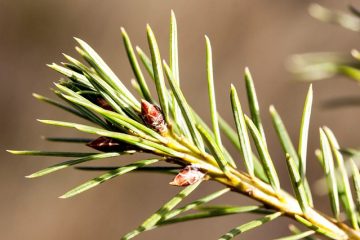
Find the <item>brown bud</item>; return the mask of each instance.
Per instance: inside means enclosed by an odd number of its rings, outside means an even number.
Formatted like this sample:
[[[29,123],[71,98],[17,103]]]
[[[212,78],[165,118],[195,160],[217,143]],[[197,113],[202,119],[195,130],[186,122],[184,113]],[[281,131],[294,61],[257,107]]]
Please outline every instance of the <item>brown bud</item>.
[[[204,179],[205,173],[201,171],[198,167],[192,165],[188,165],[179,172],[175,177],[173,181],[169,183],[170,185],[179,186],[186,186],[191,185],[195,183]]]
[[[136,147],[132,145],[122,142],[118,141],[115,139],[110,138],[102,136],[98,138],[86,144],[86,145],[99,151],[106,152],[126,152],[135,151],[136,149]]]
[[[165,122],[164,117],[160,108],[157,106],[148,102],[145,100],[141,100],[141,116],[143,120],[148,126],[157,131],[161,133],[163,133],[167,131],[167,126]]]
[[[111,107],[111,106],[105,99],[101,97],[97,97],[95,101],[95,104],[106,110],[113,111],[115,110]]]

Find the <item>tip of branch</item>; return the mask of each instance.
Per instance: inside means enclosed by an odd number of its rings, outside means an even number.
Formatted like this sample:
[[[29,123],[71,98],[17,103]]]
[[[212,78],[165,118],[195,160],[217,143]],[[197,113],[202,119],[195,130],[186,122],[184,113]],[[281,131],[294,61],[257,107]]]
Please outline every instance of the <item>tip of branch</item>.
[[[308,8],[308,10],[309,14],[313,17],[315,17],[318,12],[319,14],[319,11],[323,11],[324,8],[320,5],[316,3],[311,3]]]
[[[146,27],[146,28],[148,32],[152,32],[152,30],[149,24],[147,22]]]
[[[171,18],[174,20],[176,20],[176,17],[173,9],[171,9]]]
[[[269,107],[269,111],[272,113],[277,111],[276,110],[274,106],[275,105],[270,105]]]
[[[360,52],[356,49],[352,49],[351,51],[351,55],[355,58],[359,59],[360,57]]]
[[[231,83],[230,86],[230,91],[232,92],[236,91],[236,89],[234,85],[234,84]]]
[[[204,36],[207,44],[210,45],[210,41],[209,37],[205,34]]]
[[[75,41],[76,41],[81,44],[81,42],[83,42],[83,40],[81,40],[81,39],[77,37],[73,37]]]

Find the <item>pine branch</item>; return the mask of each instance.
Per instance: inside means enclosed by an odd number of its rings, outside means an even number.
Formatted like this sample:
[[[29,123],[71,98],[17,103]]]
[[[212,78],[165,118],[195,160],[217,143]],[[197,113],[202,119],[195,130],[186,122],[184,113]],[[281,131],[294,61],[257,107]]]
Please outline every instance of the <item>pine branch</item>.
[[[135,97],[88,43],[76,38],[80,46],[75,48],[88,64],[87,65],[65,54],[68,62],[61,66],[54,64],[49,66],[69,79],[56,83],[55,93],[65,104],[34,94],[37,99],[52,104],[91,122],[89,125],[51,120],[39,120],[40,122],[58,127],[66,127],[97,136],[85,144],[101,153],[36,151],[9,151],[14,154],[42,156],[77,157],[75,159],[56,164],[32,174],[28,177],[39,177],[72,166],[84,170],[108,171],[107,172],[78,186],[64,194],[61,198],[68,198],[84,192],[118,176],[134,171],[139,172],[146,171],[177,174],[169,184],[187,188],[183,189],[134,230],[125,235],[122,239],[130,239],[145,231],[169,224],[232,214],[253,213],[264,215],[256,220],[241,224],[223,235],[220,239],[230,239],[241,233],[260,226],[281,216],[292,218],[310,230],[304,232],[294,231],[295,235],[281,239],[298,239],[316,234],[333,239],[360,239],[358,228],[359,191],[360,179],[358,170],[353,172],[356,197],[354,202],[352,195],[352,190],[336,138],[328,128],[321,129],[321,160],[328,185],[329,197],[333,213],[328,215],[315,209],[310,188],[306,176],[308,135],[313,94],[311,86],[305,102],[300,128],[298,152],[295,148],[279,115],[272,105],[269,109],[281,144],[288,167],[289,179],[295,192],[294,196],[282,190],[276,167],[268,149],[253,81],[249,69],[245,69],[245,81],[251,117],[244,115],[235,87],[231,86],[230,95],[231,109],[234,116],[236,132],[218,115],[215,94],[211,47],[210,41],[206,36],[206,65],[212,127],[207,126],[188,103],[180,87],[176,19],[172,12],[170,30],[170,65],[162,59],[155,36],[151,28],[147,25],[147,34],[150,53],[150,58],[137,46],[136,53],[155,84],[159,105],[157,106],[141,68],[129,37],[124,28],[121,29],[126,52],[133,70],[135,79],[132,83],[142,99]],[[84,167],[77,164],[133,153],[144,152],[156,155],[154,158],[135,161],[125,166],[109,167]],[[260,206],[213,206],[203,205],[214,199],[218,198],[230,190],[258,201]],[[225,185],[225,189],[212,193],[189,204],[177,207],[190,194],[208,181],[207,179]],[[238,149],[246,169],[240,169],[222,143],[220,130],[221,128]],[[50,141],[84,143],[84,139],[68,138],[49,138]],[[347,221],[343,222],[339,221],[340,209],[340,201],[346,212]],[[335,174],[333,158],[341,172],[338,178]],[[255,144],[259,159],[255,155],[250,143],[251,138]],[[168,166],[148,166],[164,161]],[[194,209],[195,213],[180,216],[178,215]],[[170,87],[166,87],[166,79]]]

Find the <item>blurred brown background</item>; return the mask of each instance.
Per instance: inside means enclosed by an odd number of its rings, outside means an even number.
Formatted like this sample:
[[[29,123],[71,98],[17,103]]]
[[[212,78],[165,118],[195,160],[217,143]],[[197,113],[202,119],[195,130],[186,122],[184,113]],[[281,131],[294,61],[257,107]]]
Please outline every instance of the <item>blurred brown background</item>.
[[[150,23],[157,36],[164,58],[168,55],[168,35],[170,10],[174,9],[178,20],[180,51],[180,75],[183,89],[190,102],[204,117],[208,118],[204,53],[204,33],[212,40],[217,97],[220,110],[227,120],[231,120],[228,92],[231,82],[237,86],[244,103],[243,68],[249,66],[253,74],[261,105],[271,151],[277,163],[283,182],[288,182],[283,155],[269,120],[268,106],[274,103],[282,116],[295,142],[297,143],[300,116],[308,84],[295,81],[295,77],[286,71],[284,63],[290,54],[312,51],[347,51],[359,47],[357,34],[338,27],[321,23],[311,18],[307,12],[309,0],[287,0],[271,1],[249,0],[208,0],[186,1],[163,0],[141,1],[137,0],[91,1],[87,0],[71,1],[54,1],[38,0],[28,1],[0,0],[0,105],[1,111],[0,166],[0,239],[10,240],[27,239],[117,239],[128,231],[134,228],[179,190],[166,184],[171,180],[169,176],[128,174],[69,200],[57,199],[62,193],[96,175],[71,169],[33,180],[26,180],[24,176],[60,160],[52,158],[18,157],[6,153],[4,149],[30,149],[75,150],[77,146],[49,143],[41,140],[40,136],[78,136],[78,133],[39,124],[35,119],[77,120],[71,116],[32,98],[31,93],[35,92],[50,96],[49,89],[59,76],[44,65],[48,63],[62,61],[62,52],[75,56],[73,35],[84,39],[97,50],[127,85],[133,76],[127,61],[120,36],[120,26],[125,26],[134,44],[146,47],[145,24]],[[359,146],[357,126],[360,108],[345,108],[333,110],[325,110],[320,107],[322,102],[333,97],[358,94],[359,88],[353,82],[338,78],[328,81],[318,82],[314,84],[315,97],[313,117],[311,124],[309,158],[309,175],[312,180],[320,178],[318,162],[313,157],[313,150],[319,146],[318,127],[325,124],[332,128],[344,146]],[[239,215],[170,226],[142,234],[138,239],[215,239],[231,228],[255,216]],[[269,239],[287,234],[288,219],[281,219],[267,225],[267,230],[262,229],[244,234],[243,239]],[[360,6],[358,1],[318,0],[318,2],[334,8],[346,9],[348,3]],[[233,193],[220,199],[217,203],[243,204],[252,202]],[[220,186],[208,182],[193,197],[199,197]],[[319,197],[314,204],[321,209],[327,210],[328,200],[324,197]],[[104,162],[114,165],[118,160]],[[290,191],[289,184],[283,184]]]

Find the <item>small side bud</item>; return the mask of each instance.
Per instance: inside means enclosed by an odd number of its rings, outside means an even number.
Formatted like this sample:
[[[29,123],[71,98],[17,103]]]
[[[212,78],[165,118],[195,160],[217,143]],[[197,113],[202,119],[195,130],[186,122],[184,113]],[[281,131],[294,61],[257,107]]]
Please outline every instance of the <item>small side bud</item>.
[[[191,185],[196,183],[204,179],[205,173],[202,171],[197,167],[192,165],[188,165],[179,172],[175,177],[173,181],[169,183],[170,185],[177,186],[182,186],[182,187]]]
[[[101,97],[97,97],[95,101],[95,104],[106,110],[113,111],[115,110],[111,107],[111,106],[105,99]]]
[[[164,117],[160,108],[157,106],[148,102],[145,100],[141,100],[141,116],[144,122],[150,127],[160,133],[164,133],[167,132],[167,126],[165,122]]]
[[[136,147],[129,144],[118,141],[114,139],[102,136],[86,144],[88,146],[99,151],[104,152],[135,152],[136,148]]]

